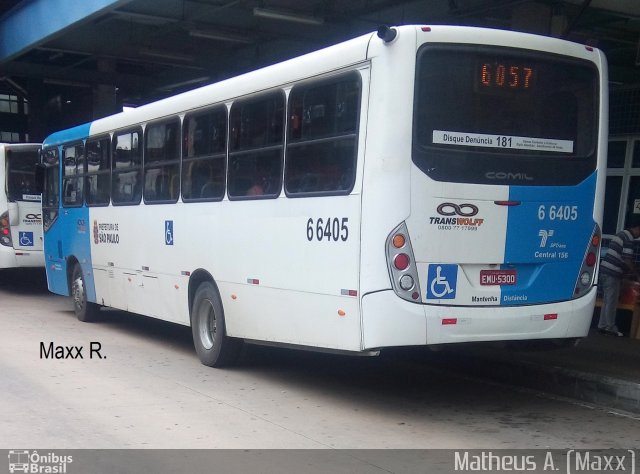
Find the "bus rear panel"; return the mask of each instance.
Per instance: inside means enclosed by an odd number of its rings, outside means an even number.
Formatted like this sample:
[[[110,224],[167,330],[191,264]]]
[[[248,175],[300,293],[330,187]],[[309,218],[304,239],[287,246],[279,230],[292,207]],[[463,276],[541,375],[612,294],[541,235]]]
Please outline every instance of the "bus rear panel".
[[[0,144],[0,162],[3,168],[1,174],[4,178],[4,192],[0,193],[0,268],[31,267],[44,267],[41,213],[41,194],[36,190],[35,173],[35,167],[38,162],[40,145],[36,144]]]
[[[566,56],[542,48],[549,39],[525,35],[483,31],[486,44],[455,43],[449,30],[436,28],[418,32],[413,105],[413,122],[407,215],[386,237],[386,259],[394,296],[374,292],[363,299],[363,347],[501,340],[579,338],[587,335],[595,303],[603,185],[606,137],[606,65],[600,53],[571,43],[557,42],[554,47],[566,47]],[[475,35],[459,36],[466,41]]]

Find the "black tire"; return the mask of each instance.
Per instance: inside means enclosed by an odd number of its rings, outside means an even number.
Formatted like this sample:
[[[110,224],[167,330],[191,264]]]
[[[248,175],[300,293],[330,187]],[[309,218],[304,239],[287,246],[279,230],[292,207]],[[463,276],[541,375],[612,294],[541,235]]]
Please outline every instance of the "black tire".
[[[241,340],[227,336],[225,323],[223,306],[216,286],[211,282],[203,282],[197,288],[192,306],[191,317],[191,323],[194,345],[198,356],[202,364],[211,367],[222,367],[231,365],[237,360],[242,344]]]
[[[86,286],[84,276],[80,264],[76,263],[73,269],[71,283],[71,294],[73,301],[74,311],[78,320],[84,322],[92,322],[98,320],[100,306],[96,304],[87,301]]]

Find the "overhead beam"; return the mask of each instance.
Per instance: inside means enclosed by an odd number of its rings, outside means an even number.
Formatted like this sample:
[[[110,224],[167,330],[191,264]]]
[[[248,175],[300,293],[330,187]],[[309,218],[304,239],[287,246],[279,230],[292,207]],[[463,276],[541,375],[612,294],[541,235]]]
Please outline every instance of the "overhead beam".
[[[116,86],[123,86],[141,90],[148,86],[149,78],[144,76],[118,73],[108,73],[90,70],[83,70],[81,75],[75,70],[66,68],[43,65],[39,65],[18,61],[14,61],[2,67],[2,71],[4,75],[31,78],[44,78],[50,81],[60,83],[67,83],[71,85],[83,86],[85,85],[89,86],[101,84],[110,84]]]
[[[62,34],[65,30],[89,21],[109,11],[127,4],[133,0],[85,0],[79,1],[57,0],[32,0],[21,4],[0,20],[0,64],[6,63],[23,53],[46,42]]]

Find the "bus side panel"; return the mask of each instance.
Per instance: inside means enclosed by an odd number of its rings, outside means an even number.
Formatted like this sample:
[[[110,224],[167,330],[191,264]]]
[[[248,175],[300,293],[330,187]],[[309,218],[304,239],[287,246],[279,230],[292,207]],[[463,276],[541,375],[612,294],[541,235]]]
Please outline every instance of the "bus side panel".
[[[193,259],[193,255],[204,256],[196,249],[206,247],[206,239],[202,238],[201,220],[187,215],[185,211],[192,208],[181,203],[166,205],[148,205],[97,207],[91,209],[91,244],[98,302],[107,304],[113,307],[182,324],[189,325],[188,306],[188,278],[184,273],[196,270],[186,262]],[[168,239],[166,230],[168,225],[172,230]]]
[[[410,175],[411,160],[406,158],[411,156],[412,115],[407,108],[413,101],[416,38],[414,31],[404,29],[391,48],[375,38],[371,41],[369,53],[372,61],[368,123],[366,142],[366,168],[363,178],[362,231],[362,255],[361,292],[365,296],[368,292],[391,288],[385,252],[385,242],[392,230],[409,216],[411,210]]]
[[[424,306],[419,304],[409,302],[397,297],[393,290],[386,290],[365,295],[362,300],[363,322],[363,349],[372,349],[386,347],[417,345],[425,345],[427,341],[427,321]]]
[[[358,183],[352,195],[294,199],[282,197],[276,200],[212,203],[210,207],[212,213],[199,221],[203,222],[200,232],[210,243],[213,255],[202,260],[210,262],[209,268],[220,288],[229,335],[252,339],[347,350],[360,350],[360,320],[358,290],[360,218],[361,201]],[[213,213],[221,206],[228,206],[227,212]]]
[[[74,270],[68,265],[74,257],[80,264],[85,278],[87,301],[96,302],[95,287],[91,263],[90,242],[89,212],[87,208],[62,208],[58,217],[51,227],[47,231],[45,242],[45,255],[47,270],[47,278],[49,290],[54,293],[62,295],[71,295],[67,276]]]
[[[262,287],[222,282],[219,286],[225,310],[228,335],[264,341],[351,351],[359,351],[361,347],[360,334],[359,301],[354,297],[330,295]]]
[[[189,325],[188,292],[188,274],[200,269],[206,270],[217,284],[224,308],[228,334],[234,337],[347,350],[360,350],[360,325],[358,291],[360,216],[360,187],[357,183],[353,195],[292,199],[286,198],[229,202],[190,203],[92,208],[90,224],[94,272],[99,276],[96,282],[97,303],[108,302],[112,307]]]

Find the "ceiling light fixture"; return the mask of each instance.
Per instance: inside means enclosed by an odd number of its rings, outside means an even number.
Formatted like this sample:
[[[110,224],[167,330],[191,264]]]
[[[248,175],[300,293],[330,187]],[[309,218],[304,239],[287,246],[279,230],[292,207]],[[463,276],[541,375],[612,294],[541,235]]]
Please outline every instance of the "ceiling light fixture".
[[[118,16],[123,17],[129,18],[131,21],[142,24],[155,25],[161,25],[169,23],[174,23],[180,20],[174,18],[161,16],[152,14],[135,12],[123,10],[113,10],[111,13]]]
[[[253,16],[271,19],[313,25],[321,25],[324,23],[324,19],[319,17],[309,16],[299,14],[257,7],[253,8]]]
[[[184,54],[156,50],[143,48],[138,51],[141,55],[163,59],[179,61],[190,62],[194,62],[194,57]]]
[[[183,81],[171,84],[169,84],[159,87],[158,90],[170,90],[184,86],[197,84],[209,81],[211,79],[210,76],[203,76],[192,79]]]
[[[192,30],[188,32],[190,36],[200,38],[215,40],[225,42],[237,43],[246,44],[252,44],[254,41],[250,38],[232,34],[220,32],[204,30]]]

